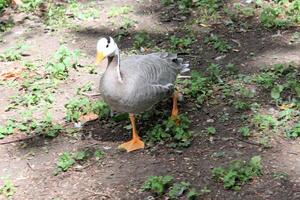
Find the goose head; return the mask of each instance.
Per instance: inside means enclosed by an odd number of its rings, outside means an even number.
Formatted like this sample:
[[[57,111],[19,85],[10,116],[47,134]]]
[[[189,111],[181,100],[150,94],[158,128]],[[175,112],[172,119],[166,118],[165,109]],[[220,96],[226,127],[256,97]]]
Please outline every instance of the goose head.
[[[113,57],[119,54],[119,50],[117,45],[114,40],[110,37],[105,37],[98,40],[97,45],[97,51],[96,60],[96,64],[99,64],[104,58],[109,57]]]

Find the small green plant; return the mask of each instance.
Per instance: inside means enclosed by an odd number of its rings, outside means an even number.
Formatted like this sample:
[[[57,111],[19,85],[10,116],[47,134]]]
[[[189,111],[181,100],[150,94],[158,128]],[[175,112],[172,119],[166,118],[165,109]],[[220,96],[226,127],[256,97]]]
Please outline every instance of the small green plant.
[[[254,74],[253,81],[256,82],[256,83],[261,85],[265,88],[271,88],[274,84],[274,83],[278,78],[278,76],[273,72],[262,72],[262,73],[255,75]]]
[[[5,51],[1,54],[0,55],[0,60],[1,62],[6,61],[6,62],[8,61],[12,61],[21,60],[23,52],[27,49],[28,49],[28,46],[23,44],[19,45],[18,45],[15,47],[10,48]]]
[[[216,133],[216,129],[213,127],[207,127],[206,130],[208,135],[215,135]]]
[[[287,130],[286,135],[288,138],[292,138],[294,139],[300,136],[300,122],[296,123],[290,130]]]
[[[12,197],[16,191],[16,189],[11,180],[7,178],[5,180],[4,178],[3,185],[0,185],[0,194],[1,194],[9,198],[10,197]]]
[[[165,192],[168,187],[172,182],[173,181],[173,177],[171,176],[150,176],[144,183],[142,187],[143,190],[146,191],[151,191],[157,194],[157,195],[161,195]]]
[[[161,196],[166,193],[170,200],[171,199],[177,199],[181,197],[185,194],[186,194],[187,199],[192,200],[196,199],[200,194],[197,192],[195,188],[192,188],[190,183],[185,181],[182,181],[178,183],[177,182],[173,183],[173,177],[171,176],[151,176],[147,178],[142,187],[143,192],[144,191],[150,191],[154,193],[159,196]]]
[[[279,84],[275,84],[277,85],[274,85],[271,91],[271,96],[274,100],[279,101],[281,97],[281,94],[284,89],[284,86]]]
[[[6,125],[2,126],[0,124],[0,139],[3,139],[5,136],[13,134],[15,126],[16,126],[14,121],[10,120],[7,120]]]
[[[207,44],[212,45],[214,49],[221,53],[225,53],[229,52],[229,51],[232,47],[226,42],[224,41],[218,36],[214,34],[209,35],[211,36],[205,38],[204,42]]]
[[[79,52],[75,50],[75,51],[72,52],[62,45],[55,53],[52,61],[48,62],[45,67],[46,70],[52,79],[53,78],[60,80],[63,80],[67,78],[68,76],[69,69],[72,68],[76,67],[77,65],[78,60]]]
[[[103,101],[90,102],[88,98],[84,97],[80,97],[80,98],[71,99],[65,106],[66,110],[67,108],[66,116],[66,120],[69,121],[73,121],[77,122],[80,116],[85,115],[89,113],[93,113],[96,114],[101,118],[107,117],[109,114],[109,109],[107,104]]]
[[[210,90],[210,86],[208,78],[204,77],[201,73],[196,71],[192,71],[191,75],[191,79],[186,80],[185,79],[183,83],[185,87],[184,92],[187,96],[191,97],[196,99],[197,103],[201,104],[211,95],[212,91]]]
[[[0,14],[4,9],[4,8],[8,6],[10,3],[10,1],[8,0],[0,0]]]
[[[250,131],[249,127],[245,126],[243,128],[242,126],[239,130],[239,133],[244,137],[249,137],[250,135]]]
[[[152,45],[149,34],[143,31],[139,33],[138,33],[134,36],[133,47],[136,49],[141,49],[139,48],[144,47],[148,48],[152,46]]]
[[[97,160],[101,160],[99,159],[103,158],[104,154],[104,152],[100,150],[96,150],[94,153],[95,159]]]
[[[180,38],[173,35],[173,36],[170,37],[170,41],[171,49],[174,50],[178,50],[178,47],[181,51],[182,50],[186,51],[188,49],[195,39],[192,37],[190,37]]]
[[[233,102],[233,104],[235,108],[235,109],[243,111],[243,110],[247,110],[251,107],[250,106],[249,102],[242,100],[237,100]]]
[[[257,114],[253,116],[252,120],[253,122],[259,129],[264,130],[270,130],[275,128],[278,124],[278,122],[276,118],[275,118],[271,115],[270,115]]]
[[[69,24],[67,20],[67,18],[65,14],[66,12],[66,7],[63,5],[50,4],[50,5],[48,8],[46,13],[45,14],[45,23],[46,25],[51,27],[55,29],[59,27],[65,27]]]
[[[92,89],[92,84],[93,83],[89,82],[83,85],[77,89],[77,95],[80,95],[84,92],[91,91]]]
[[[188,131],[189,123],[190,123],[188,119],[185,115],[179,115],[177,119],[175,120],[171,118],[170,118],[162,123],[163,124],[158,124],[153,128],[149,131],[147,140],[151,143],[153,143],[166,142],[170,144],[168,145],[175,148],[178,147],[187,147],[191,144],[192,136],[191,132]],[[179,126],[176,121],[180,122]]]
[[[206,70],[208,73],[208,75],[211,81],[215,83],[223,83],[223,80],[221,78],[221,70],[219,65],[214,63],[210,63],[207,68]]]
[[[261,14],[260,18],[262,25],[268,28],[274,28],[272,27],[279,28],[280,28],[288,26],[290,23],[291,22],[286,19],[282,18],[279,16],[283,14],[283,11],[281,7],[268,7],[264,8]]]
[[[71,14],[75,18],[81,20],[89,20],[93,19],[98,18],[100,14],[99,10],[94,7],[92,6],[94,5],[84,4],[78,3],[77,1],[73,0],[72,0],[66,10],[66,12]]]
[[[240,190],[240,187],[245,183],[253,179],[253,178],[262,174],[261,156],[254,156],[247,162],[245,162],[238,160],[232,162],[226,167],[219,167],[213,168],[212,173],[214,179],[223,182],[225,188],[227,189]]]
[[[184,193],[185,192],[189,189],[190,185],[190,183],[189,182],[185,182],[183,181],[179,183],[175,183],[170,189],[168,193],[168,197],[171,199],[176,199],[182,196]],[[191,194],[188,196],[192,196]]]
[[[43,0],[23,0],[22,3],[19,8],[22,11],[29,12],[37,10],[39,6],[43,3]]]
[[[110,8],[110,10],[108,12],[108,16],[109,18],[119,16],[123,14],[127,14],[133,11],[133,8],[130,6],[122,6],[120,7],[114,7]]]
[[[75,164],[75,160],[69,152],[65,152],[59,156],[57,164],[58,169],[64,172],[68,170],[71,166]]]

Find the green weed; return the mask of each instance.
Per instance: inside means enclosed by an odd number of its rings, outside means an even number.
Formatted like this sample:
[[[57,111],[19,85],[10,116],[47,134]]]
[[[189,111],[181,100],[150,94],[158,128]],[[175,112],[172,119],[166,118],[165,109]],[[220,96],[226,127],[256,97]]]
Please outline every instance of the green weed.
[[[130,6],[122,6],[120,7],[114,7],[110,8],[110,10],[108,12],[108,16],[109,18],[119,16],[125,14],[127,14],[133,11],[133,8]]]
[[[208,79],[209,78],[204,77],[201,73],[196,71],[192,71],[191,75],[191,79],[184,80],[184,82],[183,83],[185,87],[184,92],[186,95],[192,98],[196,99],[197,103],[201,104],[211,95],[212,91],[210,88],[210,83]]]
[[[64,46],[62,45],[55,53],[52,60],[46,64],[45,68],[47,72],[50,76],[52,78],[58,79],[59,80],[63,80],[67,78],[68,77],[68,73],[70,68],[75,68],[78,63],[79,52],[76,50],[72,52]]]
[[[168,197],[171,199],[177,199],[183,195],[189,188],[191,183],[187,182],[181,181],[183,182],[173,184],[173,185],[170,189],[168,193]],[[194,195],[191,195],[191,192],[189,195],[189,199]]]
[[[178,52],[178,49],[185,51],[186,51],[195,40],[193,37],[190,37],[180,38],[173,35],[173,36],[170,37],[170,41],[171,49],[173,50],[177,50]]]
[[[10,197],[12,197],[16,191],[16,187],[15,187],[10,179],[6,178],[5,180],[4,178],[3,185],[0,186],[0,194],[1,194],[9,198]]]
[[[101,15],[100,14],[99,10],[95,8],[88,4],[83,4],[76,2],[78,1],[72,0],[67,8],[66,7],[66,12],[70,13],[74,18],[81,20],[89,20],[97,18]]]
[[[226,42],[223,40],[218,36],[214,34],[211,34],[211,35],[205,38],[204,42],[207,44],[212,45],[214,49],[221,53],[225,53],[229,52],[229,51],[232,47]]]
[[[21,44],[14,47],[10,48],[6,50],[1,54],[0,55],[0,60],[1,62],[6,61],[6,62],[8,61],[12,61],[21,60],[22,56],[22,55],[27,48],[28,50],[28,46],[23,44]]]
[[[215,135],[216,133],[216,129],[213,127],[207,127],[206,130],[208,135]]]
[[[249,127],[245,126],[243,127],[242,127],[238,130],[240,134],[244,137],[249,137],[250,135],[250,131]]]
[[[201,194],[197,192],[195,188],[192,188],[190,183],[185,181],[177,182],[173,183],[173,179],[175,179],[171,176],[151,176],[147,178],[142,187],[143,192],[144,191],[150,191],[154,193],[159,196],[162,196],[163,194],[167,194],[168,198],[171,199],[177,199],[181,197],[185,194],[186,194],[187,199],[192,200],[196,199],[196,198]]]
[[[150,176],[144,183],[142,187],[143,190],[146,191],[151,191],[157,194],[157,195],[161,195],[165,192],[168,187],[172,182],[173,181],[173,177],[171,176]]]
[[[136,49],[141,49],[139,48],[144,47],[148,48],[152,46],[153,46],[151,42],[150,37],[148,33],[143,31],[143,32],[138,33],[134,36],[133,47]]]
[[[58,169],[59,169],[65,172],[66,171],[73,165],[75,164],[75,160],[69,152],[65,152],[59,156],[57,164]]]
[[[148,132],[147,137],[148,135],[147,140],[151,143],[157,143],[162,142],[169,143],[169,146],[176,148],[177,147],[187,147],[191,144],[192,136],[191,132],[188,131],[189,123],[190,123],[188,119],[185,115],[179,115],[177,119],[181,122],[178,126],[175,119],[169,118],[168,120],[164,120],[162,124],[158,124]]]
[[[208,73],[209,78],[212,82],[217,83],[223,83],[223,80],[221,78],[221,70],[219,65],[218,64],[210,63],[206,70]]]
[[[22,3],[20,7],[19,8],[21,11],[30,12],[37,10],[39,7],[43,2],[43,0],[22,0]]]
[[[93,83],[89,82],[87,83],[86,83],[82,86],[77,89],[77,95],[80,95],[84,92],[91,91],[92,89],[92,84]]]
[[[244,162],[239,160],[234,161],[224,168],[225,167],[219,167],[213,168],[212,173],[214,179],[223,182],[224,188],[228,189],[239,190],[242,185],[247,182],[251,180],[255,177],[261,175],[262,171],[261,158],[260,156],[254,156],[248,162]]]
[[[296,138],[300,136],[300,122],[299,122],[295,124],[291,129],[286,131],[286,137],[295,139]]]
[[[109,114],[109,110],[108,106],[105,102],[101,101],[94,102],[90,102],[88,98],[84,97],[80,97],[80,98],[71,99],[65,106],[66,110],[66,120],[69,121],[73,121],[77,122],[80,116],[85,115],[92,112],[96,114],[101,118],[107,117]]]
[[[10,1],[8,0],[0,0],[0,14],[4,9],[4,8],[8,6],[10,3]]]
[[[253,116],[252,120],[255,125],[261,130],[270,130],[275,128],[278,124],[278,122],[276,118],[275,118],[271,115],[269,115],[257,114]]]
[[[5,125],[3,126],[0,125],[0,139],[3,139],[5,136],[13,134],[15,126],[16,126],[14,121],[12,120],[7,120]]]

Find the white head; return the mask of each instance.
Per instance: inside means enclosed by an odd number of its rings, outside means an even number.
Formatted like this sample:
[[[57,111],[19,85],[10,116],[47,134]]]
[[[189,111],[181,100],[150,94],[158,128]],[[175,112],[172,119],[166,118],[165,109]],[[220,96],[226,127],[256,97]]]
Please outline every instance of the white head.
[[[114,56],[118,54],[118,48],[116,44],[112,38],[110,37],[104,37],[106,38],[101,38],[97,43],[97,49],[96,64],[98,64],[106,57],[110,56]]]

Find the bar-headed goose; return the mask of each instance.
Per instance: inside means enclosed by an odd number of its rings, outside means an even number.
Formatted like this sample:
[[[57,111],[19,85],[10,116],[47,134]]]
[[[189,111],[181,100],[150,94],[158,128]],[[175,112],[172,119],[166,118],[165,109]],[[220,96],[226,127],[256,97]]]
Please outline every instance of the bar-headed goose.
[[[124,149],[128,152],[143,148],[144,148],[144,144],[138,135],[135,124],[135,118],[134,114],[148,110],[154,105],[167,97],[173,96],[173,102],[172,117],[176,118],[178,112],[177,103],[177,93],[174,89],[174,83],[178,74],[188,71],[188,64],[184,64],[182,58],[177,58],[177,55],[165,52],[131,56],[123,60],[120,57],[120,51],[114,40],[110,37],[100,38],[97,44],[97,51],[96,64],[99,64],[105,57],[109,60],[105,71],[100,81],[100,91],[103,98],[111,108],[113,111],[125,112],[129,113],[132,127],[132,140],[122,144],[118,147]]]

